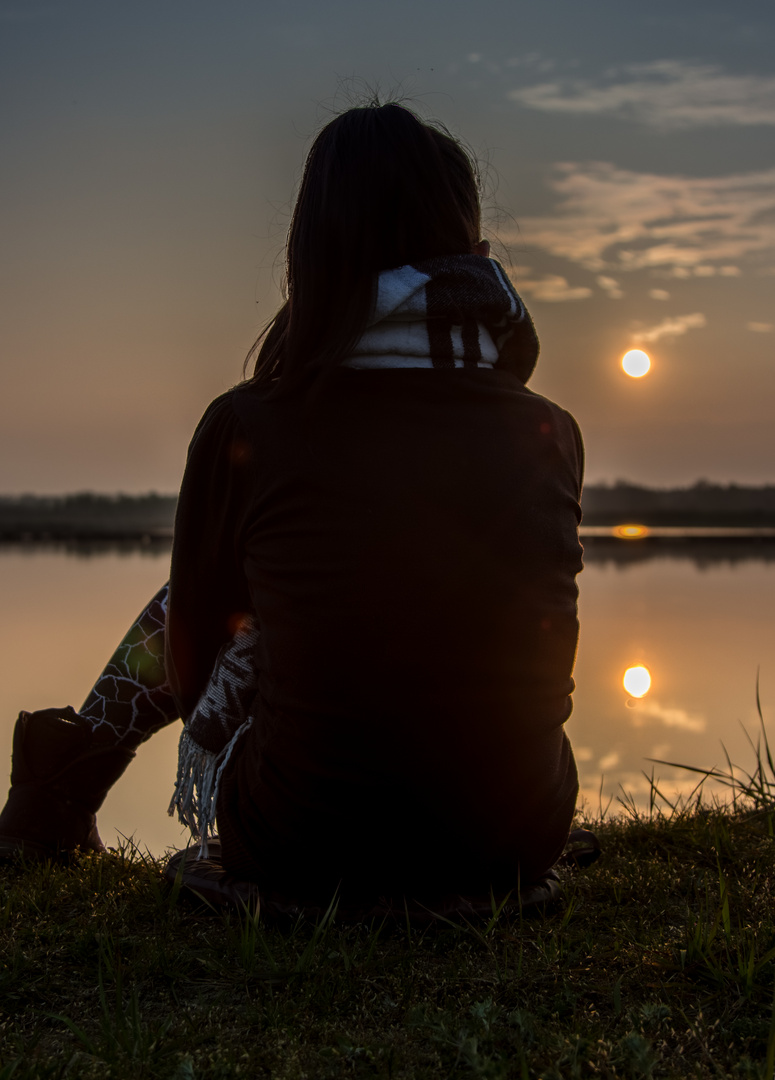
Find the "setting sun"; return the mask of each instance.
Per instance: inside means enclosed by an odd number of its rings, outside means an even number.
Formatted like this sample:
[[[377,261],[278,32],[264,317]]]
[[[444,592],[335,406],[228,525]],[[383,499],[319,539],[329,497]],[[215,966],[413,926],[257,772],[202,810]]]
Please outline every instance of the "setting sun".
[[[643,697],[649,690],[651,686],[651,677],[647,668],[641,665],[627,668],[624,674],[623,683],[625,689],[632,697],[639,698]]]
[[[634,349],[626,352],[621,361],[622,367],[626,374],[633,378],[640,378],[647,374],[651,365],[650,357],[642,350]]]

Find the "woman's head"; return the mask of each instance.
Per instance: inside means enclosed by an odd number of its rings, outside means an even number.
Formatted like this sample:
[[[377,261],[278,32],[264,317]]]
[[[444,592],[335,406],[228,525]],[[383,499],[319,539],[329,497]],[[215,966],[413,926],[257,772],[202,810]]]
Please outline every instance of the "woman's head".
[[[308,155],[288,237],[287,256],[287,301],[272,324],[258,355],[254,377],[260,381],[279,377],[279,384],[299,384],[318,371],[340,363],[364,329],[372,301],[375,276],[379,271],[441,255],[472,253],[480,237],[480,206],[476,171],[468,154],[448,133],[423,122],[402,105],[390,104],[350,109],[333,120],[319,133]]]
[[[308,156],[290,230],[288,244],[288,284],[291,295],[308,259],[324,265],[348,263],[359,273],[371,274],[436,255],[469,253],[479,238],[480,212],[476,178],[468,156],[451,136],[420,121],[411,111],[395,103],[381,106],[351,109],[330,122],[317,137]]]

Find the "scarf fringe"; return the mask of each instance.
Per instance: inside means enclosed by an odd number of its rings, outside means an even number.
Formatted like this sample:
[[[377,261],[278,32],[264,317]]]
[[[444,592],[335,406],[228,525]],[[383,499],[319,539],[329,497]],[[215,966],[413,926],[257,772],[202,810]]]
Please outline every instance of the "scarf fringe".
[[[252,724],[251,716],[237,729],[225,747],[217,753],[206,751],[193,740],[185,729],[180,738],[178,753],[178,766],[175,787],[168,810],[170,817],[177,811],[178,820],[189,828],[193,839],[200,842],[199,859],[208,858],[208,837],[214,836],[217,800],[222,774],[240,737]]]

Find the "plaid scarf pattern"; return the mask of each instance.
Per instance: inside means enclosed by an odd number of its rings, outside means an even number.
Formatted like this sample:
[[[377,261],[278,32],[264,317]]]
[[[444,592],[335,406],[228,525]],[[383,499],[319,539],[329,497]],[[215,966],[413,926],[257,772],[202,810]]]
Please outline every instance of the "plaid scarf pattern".
[[[378,276],[373,311],[365,332],[343,365],[352,368],[430,368],[441,370],[460,368],[496,368],[510,371],[524,382],[531,376],[538,356],[538,340],[530,315],[503,268],[496,260],[479,255],[442,256],[383,272]]]

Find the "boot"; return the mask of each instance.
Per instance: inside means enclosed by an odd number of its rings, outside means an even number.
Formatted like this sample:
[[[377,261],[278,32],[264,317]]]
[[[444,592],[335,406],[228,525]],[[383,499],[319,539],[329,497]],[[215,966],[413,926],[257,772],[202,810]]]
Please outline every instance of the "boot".
[[[92,726],[70,707],[20,713],[14,730],[11,781],[8,800],[0,815],[0,860],[19,854],[38,859],[54,858],[76,850],[105,851],[96,826],[96,814],[111,787],[122,774],[135,755],[133,750],[117,746],[95,745]]]

